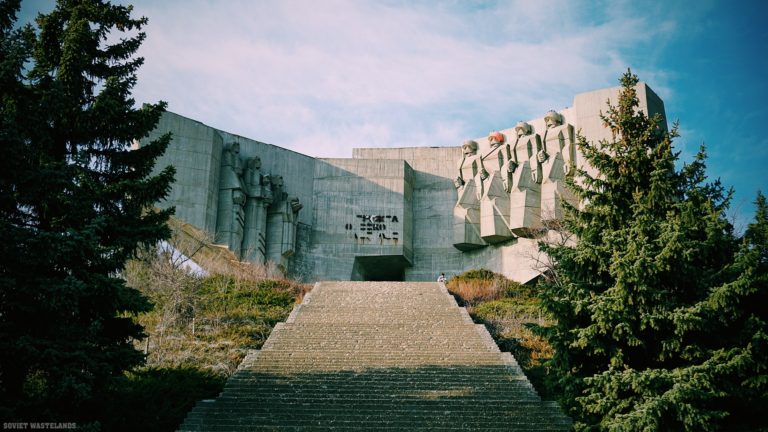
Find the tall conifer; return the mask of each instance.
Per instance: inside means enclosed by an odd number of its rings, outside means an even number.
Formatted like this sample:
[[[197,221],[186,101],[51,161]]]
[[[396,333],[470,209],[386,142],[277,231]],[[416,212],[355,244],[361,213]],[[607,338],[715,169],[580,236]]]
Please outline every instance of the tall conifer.
[[[667,132],[660,116],[649,117],[640,110],[635,88],[638,78],[628,71],[621,79],[622,89],[616,106],[610,106],[603,118],[614,139],[591,144],[581,137],[578,144],[588,163],[601,173],[593,177],[582,169],[569,184],[582,202],[582,208],[568,208],[564,227],[579,238],[574,246],[541,245],[556,263],[542,290],[543,305],[558,319],[553,327],[541,329],[557,352],[550,363],[565,404],[577,421],[577,429],[590,430],[698,431],[717,430],[734,421],[733,396],[728,393],[746,377],[731,366],[727,374],[724,366],[745,350],[750,337],[765,338],[753,329],[738,338],[713,339],[750,326],[738,323],[747,322],[744,299],[766,293],[754,281],[761,270],[764,284],[765,269],[750,272],[754,262],[734,264],[738,246],[725,214],[730,196],[718,182],[706,183],[704,150],[700,151],[693,162],[677,171],[672,144],[677,129]],[[731,299],[729,318],[722,315],[727,309],[721,297]],[[750,381],[756,389],[766,389],[758,377]],[[761,360],[753,358],[752,371],[758,370]],[[742,246],[751,252],[758,247]]]
[[[147,19],[131,17],[131,8],[97,0],[60,0],[53,12],[37,17],[37,27],[12,30],[19,1],[3,1],[0,11],[2,62],[2,156],[0,226],[0,393],[4,418],[88,422],[92,417],[92,403],[108,386],[111,379],[144,360],[133,347],[130,339],[142,336],[142,330],[129,315],[147,309],[149,303],[135,290],[127,288],[118,274],[140,244],[152,244],[169,235],[165,222],[171,212],[150,212],[151,206],[168,193],[174,170],[169,167],[156,176],[150,176],[156,158],[163,153],[171,137],[167,136],[131,151],[132,140],[146,137],[157,123],[166,104],[145,105],[138,110],[130,93],[142,60],[134,55],[146,35],[140,31]]]

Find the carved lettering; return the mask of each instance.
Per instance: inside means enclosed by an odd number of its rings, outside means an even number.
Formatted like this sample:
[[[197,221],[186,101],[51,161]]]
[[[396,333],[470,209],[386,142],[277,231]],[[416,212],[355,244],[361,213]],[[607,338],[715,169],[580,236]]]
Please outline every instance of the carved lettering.
[[[359,221],[358,232],[353,233],[354,239],[359,241],[370,240],[370,236],[376,235],[382,245],[385,240],[397,243],[398,239],[398,232],[389,232],[394,227],[390,224],[395,224],[399,222],[397,215],[384,215],[358,214],[354,216]],[[354,223],[345,223],[345,230],[349,231],[353,230]]]

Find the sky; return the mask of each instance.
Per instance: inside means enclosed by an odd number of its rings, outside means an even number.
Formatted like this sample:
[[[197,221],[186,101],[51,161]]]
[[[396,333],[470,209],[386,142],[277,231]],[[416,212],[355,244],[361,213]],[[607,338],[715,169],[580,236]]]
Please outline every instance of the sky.
[[[457,146],[466,139],[485,136],[490,131],[513,127],[517,121],[542,117],[547,110],[571,106],[575,94],[618,85],[619,78],[629,67],[664,100],[668,120],[679,122],[680,136],[674,141],[682,163],[690,161],[703,143],[708,149],[708,177],[736,190],[729,212],[737,229],[742,231],[753,216],[757,190],[768,190],[768,2],[743,0],[596,1],[568,0],[471,1],[343,0],[133,0],[136,15],[148,17],[147,37],[138,54],[146,58],[133,93],[137,103],[167,101],[168,110],[232,133],[317,157],[351,157],[353,147]],[[53,7],[52,0],[23,0],[19,21],[24,22]]]

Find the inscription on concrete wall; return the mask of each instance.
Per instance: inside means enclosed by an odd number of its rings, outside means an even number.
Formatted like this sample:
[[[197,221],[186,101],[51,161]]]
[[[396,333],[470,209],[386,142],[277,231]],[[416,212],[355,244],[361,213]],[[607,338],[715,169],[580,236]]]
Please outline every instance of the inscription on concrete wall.
[[[379,215],[357,214],[355,222],[345,224],[345,230],[360,244],[368,243],[379,244],[398,244],[400,236],[400,223],[399,218],[395,215]]]
[[[405,280],[433,280],[441,271],[451,275],[482,266],[523,283],[537,277],[540,261],[537,242],[552,222],[561,218],[563,202],[577,203],[564,184],[577,167],[597,176],[596,170],[586,165],[576,146],[576,130],[593,142],[613,138],[598,115],[608,100],[617,101],[619,87],[577,95],[572,108],[565,108],[464,143],[461,149],[455,147],[354,149],[354,159],[316,159],[272,145],[233,135],[166,111],[149,140],[173,131],[174,141],[155,167],[176,166],[179,178],[168,199],[156,204],[163,208],[175,206],[180,219],[216,234],[217,242],[249,262],[275,261],[306,281],[351,279],[355,264],[357,257],[398,256],[410,264],[404,269]],[[664,113],[664,104],[644,83],[637,88],[642,108],[647,114]]]

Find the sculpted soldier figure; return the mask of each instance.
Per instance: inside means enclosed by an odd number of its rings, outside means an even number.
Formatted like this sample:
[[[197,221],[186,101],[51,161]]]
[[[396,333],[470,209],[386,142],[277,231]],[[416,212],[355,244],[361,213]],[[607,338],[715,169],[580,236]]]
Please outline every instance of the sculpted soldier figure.
[[[296,242],[296,229],[298,221],[298,213],[303,207],[298,197],[287,197],[283,209],[283,219],[282,240],[281,255],[286,258],[290,257],[294,254]]]
[[[489,150],[481,159],[481,165],[483,170],[484,168],[489,175],[496,171],[500,171],[505,163],[505,154],[503,145],[506,143],[506,136],[500,132],[495,131],[488,134]],[[489,177],[487,176],[483,180]]]
[[[294,254],[296,239],[296,227],[298,223],[298,213],[304,207],[298,198],[290,196],[284,190],[284,178],[280,175],[273,175],[267,179],[271,193],[267,219],[269,243],[266,252],[266,259],[284,267],[288,265],[288,259]]]
[[[504,134],[496,131],[489,134],[488,138],[490,149],[481,159],[481,170],[490,174],[482,179],[482,194],[480,200],[480,233],[483,240],[488,243],[496,243],[513,238],[507,222],[509,218],[510,206],[509,194],[505,189],[505,178],[507,174],[504,169],[506,159],[504,154],[509,150],[504,147],[506,140]]]
[[[468,250],[486,245],[480,237],[480,199],[482,191],[482,181],[488,174],[482,167],[480,158],[477,154],[478,150],[478,143],[472,140],[463,142],[462,149],[463,155],[458,168],[458,176],[454,181],[458,194],[458,198],[454,208],[454,246],[461,250]]]
[[[575,150],[574,127],[569,124],[565,124],[561,114],[551,110],[545,116],[546,129],[544,140],[544,150],[547,154],[548,159],[560,153],[563,162],[562,166],[553,171],[554,166],[550,163],[544,170],[544,179],[550,178],[554,179],[562,175],[568,175],[575,164]]]
[[[246,200],[245,187],[243,181],[243,168],[240,156],[240,146],[238,142],[234,142],[224,148],[222,155],[221,170],[219,189],[219,202],[217,216],[217,241],[226,245],[240,259],[244,229],[245,217],[244,207]]]
[[[244,175],[244,182],[248,192],[248,196],[261,197],[261,160],[258,156],[254,157],[248,158],[245,164]]]
[[[457,189],[464,187],[468,181],[474,178],[479,173],[479,157],[477,156],[478,146],[477,142],[471,140],[467,140],[462,145],[463,156],[458,168],[458,177],[454,180],[454,184]]]
[[[247,197],[245,209],[245,224],[242,251],[244,260],[257,263],[264,263],[266,258],[266,236],[267,208],[271,202],[271,193],[267,194],[263,179],[267,176],[261,175],[261,160],[258,156],[247,159],[244,175]]]
[[[536,155],[542,148],[540,135],[534,132],[531,125],[521,121],[515,127],[517,138],[514,148],[513,158],[515,162],[508,165],[508,172],[511,170],[509,184],[511,206],[510,210],[509,229],[517,236],[529,237],[540,225],[540,186],[536,181],[537,177],[536,173],[539,168],[539,164]]]
[[[572,196],[565,185],[565,178],[571,171],[575,163],[574,128],[569,124],[564,124],[562,115],[554,111],[550,110],[544,117],[547,129],[544,137],[543,148],[538,156],[541,164],[542,177],[541,182],[541,217],[545,221],[562,218],[562,199],[572,200]]]

